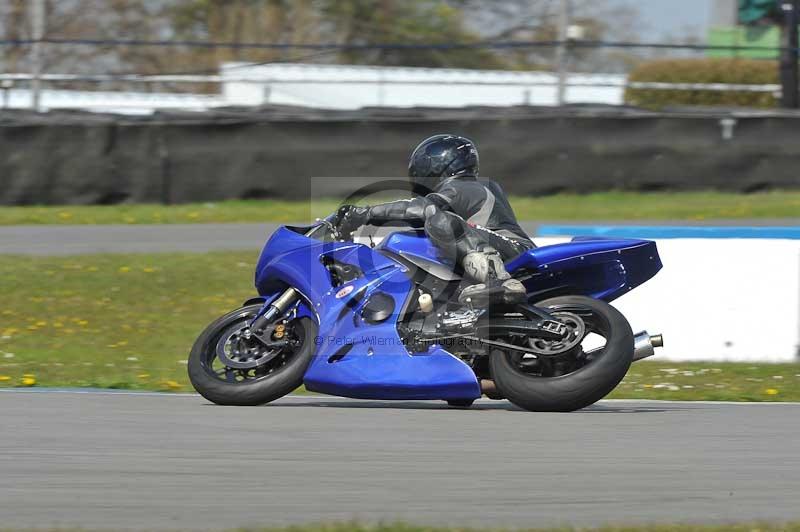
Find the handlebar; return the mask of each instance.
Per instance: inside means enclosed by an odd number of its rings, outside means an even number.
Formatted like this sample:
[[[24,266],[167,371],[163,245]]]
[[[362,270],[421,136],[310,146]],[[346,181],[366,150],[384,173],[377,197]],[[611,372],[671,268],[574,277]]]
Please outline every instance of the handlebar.
[[[336,218],[337,214],[333,213],[325,218],[318,218],[315,220],[318,224],[313,227],[307,232],[305,236],[313,237],[317,231],[326,226],[335,240],[341,240],[341,236],[337,226],[334,222]]]

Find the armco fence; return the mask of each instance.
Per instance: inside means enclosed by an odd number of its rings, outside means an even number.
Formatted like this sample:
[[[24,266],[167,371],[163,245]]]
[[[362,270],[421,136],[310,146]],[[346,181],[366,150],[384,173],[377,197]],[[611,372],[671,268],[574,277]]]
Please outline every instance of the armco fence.
[[[481,150],[483,174],[499,180],[510,193],[523,195],[620,189],[641,191],[711,189],[745,192],[773,188],[800,188],[800,114],[725,111],[656,113],[623,108],[590,107],[562,108],[511,107],[495,108],[328,111],[291,108],[233,109],[207,113],[164,113],[138,118],[84,113],[36,114],[9,112],[0,115],[0,204],[86,204],[132,202],[174,203],[260,197],[308,199],[314,178],[315,195],[338,196],[349,192],[347,184],[338,184],[336,176],[403,176],[410,149],[422,138],[438,132],[453,132],[473,137]]]
[[[567,236],[590,235],[655,239],[665,268],[654,278],[613,303],[628,317],[635,332],[646,328],[650,333],[664,333],[666,347],[658,352],[658,360],[684,361],[693,360],[746,362],[800,362],[800,227],[767,228],[701,227],[594,227],[540,226],[538,244],[543,245],[564,241]]]

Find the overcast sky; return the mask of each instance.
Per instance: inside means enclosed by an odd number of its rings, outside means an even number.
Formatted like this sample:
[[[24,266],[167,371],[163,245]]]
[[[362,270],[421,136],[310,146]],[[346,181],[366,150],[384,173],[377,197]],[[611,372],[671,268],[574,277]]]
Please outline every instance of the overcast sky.
[[[691,28],[693,34],[699,37],[705,37],[711,19],[712,5],[713,0],[611,0],[623,4],[633,5],[638,8],[644,20],[648,26],[645,31],[641,32],[643,40],[647,40],[648,33],[653,31],[652,36],[656,41],[661,35],[685,35],[687,29]]]

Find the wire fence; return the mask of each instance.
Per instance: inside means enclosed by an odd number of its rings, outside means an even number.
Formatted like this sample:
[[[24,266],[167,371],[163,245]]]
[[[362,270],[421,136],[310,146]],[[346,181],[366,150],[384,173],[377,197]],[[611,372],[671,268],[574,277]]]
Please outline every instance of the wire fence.
[[[123,47],[190,48],[256,50],[297,50],[311,53],[291,58],[248,63],[220,70],[203,70],[143,74],[135,72],[106,72],[82,74],[46,73],[0,73],[0,89],[7,90],[18,85],[37,87],[39,83],[55,84],[128,84],[173,87],[177,86],[218,85],[226,83],[248,83],[264,85],[298,84],[313,85],[440,85],[442,80],[409,79],[405,80],[315,78],[311,77],[278,78],[267,75],[237,75],[230,72],[236,68],[303,61],[336,52],[382,50],[436,50],[440,51],[469,49],[518,50],[547,48],[552,49],[564,48],[568,50],[595,49],[636,49],[739,53],[746,52],[768,52],[777,55],[799,52],[794,48],[753,45],[728,45],[590,40],[499,40],[470,42],[384,43],[349,43],[243,42],[221,41],[124,39],[44,37],[40,39],[0,39],[0,51],[3,47],[72,46],[107,48]],[[554,87],[561,89],[586,87],[680,91],[697,91],[771,93],[777,97],[781,97],[781,86],[776,84],[690,83],[676,83],[633,81],[626,79],[580,79],[580,76],[567,75],[557,79],[448,80],[447,84],[457,86]]]
[[[278,50],[337,50],[341,51],[366,50],[426,50],[552,48],[563,46],[574,48],[607,48],[689,50],[695,51],[766,52],[800,51],[800,49],[790,47],[754,45],[727,45],[671,43],[610,41],[595,40],[518,40],[429,43],[272,43],[220,41],[174,40],[106,39],[82,38],[44,38],[42,39],[10,39],[0,40],[0,46],[32,46],[36,44],[47,44],[65,46],[130,47],[167,47]]]

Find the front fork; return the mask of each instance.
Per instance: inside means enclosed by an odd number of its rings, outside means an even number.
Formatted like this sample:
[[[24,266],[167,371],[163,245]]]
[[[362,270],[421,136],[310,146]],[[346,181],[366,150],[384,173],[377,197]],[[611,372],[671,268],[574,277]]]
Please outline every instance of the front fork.
[[[252,321],[249,328],[251,334],[263,341],[267,341],[262,336],[266,327],[279,316],[283,315],[290,306],[296,302],[298,298],[298,294],[295,289],[291,287],[287,289],[270,304],[264,312],[263,312]]]
[[[289,287],[269,305],[269,307],[252,321],[249,327],[251,334],[264,341],[261,335],[266,327],[275,319],[280,316],[293,304],[297,301],[299,293],[293,288]],[[334,224],[330,221],[331,217],[322,220],[318,219],[319,224],[310,228],[305,234],[305,236],[312,237],[316,232],[328,227],[337,238],[338,233]]]

